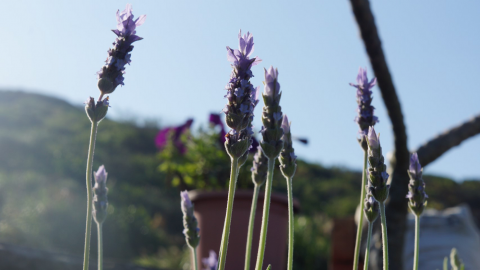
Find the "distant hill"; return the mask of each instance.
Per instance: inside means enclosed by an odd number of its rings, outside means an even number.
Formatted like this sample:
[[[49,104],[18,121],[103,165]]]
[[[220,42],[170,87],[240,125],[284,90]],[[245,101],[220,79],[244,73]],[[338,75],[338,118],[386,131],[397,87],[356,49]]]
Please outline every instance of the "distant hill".
[[[0,242],[75,254],[83,253],[86,207],[85,172],[90,126],[82,105],[74,106],[62,100],[42,95],[11,91],[0,91]],[[144,258],[166,255],[181,260],[183,256],[179,253],[184,243],[179,205],[179,190],[166,184],[165,177],[157,169],[159,162],[154,140],[159,127],[139,127],[131,123],[123,123],[105,119],[99,126],[95,155],[94,168],[104,163],[109,174],[108,184],[109,192],[110,214],[105,224],[105,257],[129,261],[135,259],[149,264],[153,261]],[[295,241],[296,259],[295,264],[298,269],[319,269],[325,267],[328,260],[329,228],[332,218],[352,215],[358,202],[361,173],[341,168],[329,168],[299,160],[297,172],[294,181],[294,196],[300,200],[302,212],[297,216]],[[449,179],[432,176],[425,176],[430,207],[443,208],[466,202],[471,205],[475,216],[480,222],[480,181],[457,183]],[[274,188],[278,191],[285,191],[285,181],[277,172]],[[92,255],[96,252],[96,245],[92,244]],[[95,242],[95,229],[91,243]]]

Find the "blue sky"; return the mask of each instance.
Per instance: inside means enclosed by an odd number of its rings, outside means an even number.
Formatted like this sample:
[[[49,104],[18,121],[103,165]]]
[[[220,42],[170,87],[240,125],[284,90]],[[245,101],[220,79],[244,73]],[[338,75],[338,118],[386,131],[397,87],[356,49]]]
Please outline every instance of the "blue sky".
[[[348,1],[129,1],[42,1],[8,0],[2,2],[4,11],[4,38],[1,46],[3,53],[0,68],[0,87],[42,93],[65,99],[80,106],[89,96],[97,96],[95,73],[99,70],[115,37],[110,30],[116,27],[115,12],[131,2],[135,16],[147,14],[146,22],[136,32],[145,39],[135,43],[131,65],[126,68],[125,86],[116,90],[111,96],[110,118],[118,119],[159,120],[162,125],[177,125],[192,116],[199,123],[206,123],[209,112],[220,112],[225,104],[224,89],[232,69],[226,58],[225,46],[238,47],[238,29],[253,33],[255,44],[254,54],[264,61],[254,68],[253,86],[261,85],[264,67],[277,66],[283,92],[282,108],[292,121],[293,135],[309,137],[309,146],[294,145],[298,155],[310,161],[356,169],[361,169],[362,153],[356,142],[357,127],[353,120],[356,113],[355,89],[347,84],[354,81],[360,65],[371,69]],[[414,149],[443,131],[480,113],[480,95],[476,81],[480,72],[480,38],[478,34],[480,1],[465,1],[460,5],[452,1],[377,1],[371,3],[389,66],[398,92],[406,122],[409,148]],[[480,178],[480,135],[449,152],[426,168],[427,173],[441,174],[457,179]],[[375,129],[382,134],[383,151],[391,151],[393,146],[391,126],[377,86],[373,89],[375,112],[381,120]],[[261,125],[258,116],[254,123],[258,130]],[[256,114],[260,115],[261,103]]]

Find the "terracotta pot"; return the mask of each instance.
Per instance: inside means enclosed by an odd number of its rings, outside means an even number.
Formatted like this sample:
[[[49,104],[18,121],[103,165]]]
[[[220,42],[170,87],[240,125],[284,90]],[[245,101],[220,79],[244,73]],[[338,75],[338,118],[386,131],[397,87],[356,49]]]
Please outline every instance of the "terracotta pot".
[[[190,191],[189,194],[192,201],[195,205],[195,215],[198,219],[201,237],[197,252],[197,258],[199,267],[203,269],[201,259],[209,256],[209,251],[212,250],[218,254],[220,246],[226,211],[228,195],[226,191],[216,192]],[[272,265],[272,269],[280,270],[286,268],[286,263],[288,231],[288,199],[286,194],[278,194],[272,193],[269,218],[266,249],[265,252],[264,263],[262,269],[266,269],[269,263]],[[253,196],[253,190],[237,190],[235,194],[231,227],[227,254],[226,267],[227,270],[243,270],[244,266],[248,228],[248,224]],[[261,190],[257,204],[250,269],[254,269],[256,262],[261,223],[262,219],[264,190]],[[294,200],[294,209],[298,211],[299,205],[298,201]]]

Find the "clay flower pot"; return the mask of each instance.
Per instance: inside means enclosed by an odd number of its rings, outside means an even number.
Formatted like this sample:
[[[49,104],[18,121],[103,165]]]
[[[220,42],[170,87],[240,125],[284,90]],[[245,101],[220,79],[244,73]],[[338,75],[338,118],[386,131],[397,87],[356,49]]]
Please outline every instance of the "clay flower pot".
[[[201,259],[209,256],[209,251],[212,250],[218,254],[221,242],[228,197],[227,191],[214,192],[194,191],[190,191],[189,195],[192,201],[195,205],[195,216],[197,217],[200,230],[200,242],[198,247],[197,256],[199,267],[203,269]],[[286,194],[272,193],[269,218],[267,238],[263,269],[265,269],[270,263],[273,269],[286,269],[286,264],[288,229],[288,199]],[[248,224],[253,196],[253,190],[237,190],[235,194],[231,227],[228,248],[226,264],[226,269],[231,270],[243,270],[244,266],[248,228]],[[256,261],[262,217],[264,192],[262,190],[258,198],[253,239],[250,269],[254,269]],[[298,201],[294,200],[294,205],[296,211],[299,207]]]

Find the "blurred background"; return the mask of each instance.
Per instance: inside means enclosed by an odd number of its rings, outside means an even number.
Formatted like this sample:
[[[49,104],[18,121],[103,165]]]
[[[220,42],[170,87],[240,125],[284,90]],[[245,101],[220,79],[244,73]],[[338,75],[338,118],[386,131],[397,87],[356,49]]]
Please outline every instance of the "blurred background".
[[[263,68],[277,67],[283,92],[282,109],[291,118],[293,135],[308,139],[308,145],[296,142],[294,146],[300,161],[294,181],[294,195],[301,202],[301,213],[296,216],[295,263],[298,269],[326,269],[329,261],[331,220],[353,215],[358,200],[363,152],[356,141],[358,127],[353,121],[356,114],[355,89],[347,84],[355,81],[359,66],[371,69],[348,1],[271,1],[234,3],[218,1],[130,1],[135,17],[147,13],[146,23],[136,30],[144,40],[134,43],[131,65],[126,68],[125,84],[111,95],[108,117],[99,126],[94,168],[104,163],[109,173],[109,217],[105,224],[105,258],[115,262],[131,262],[156,269],[188,269],[189,257],[182,233],[179,190],[184,188],[211,190],[225,188],[225,173],[229,173],[229,161],[220,144],[220,128],[209,124],[209,114],[219,114],[226,103],[223,97],[231,70],[225,47],[238,48],[238,31],[254,33],[255,55],[264,61],[252,69],[254,86],[262,86]],[[115,36],[110,30],[116,27],[115,11],[125,9],[126,1],[17,1],[2,1],[4,11],[4,36],[0,83],[0,242],[11,248],[22,247],[51,252],[81,255],[83,250],[86,190],[84,181],[90,124],[83,110],[83,103],[89,96],[98,97],[96,73],[102,66]],[[414,150],[443,131],[478,114],[480,91],[474,91],[480,68],[480,39],[478,33],[480,2],[470,2],[459,5],[452,2],[429,1],[393,3],[370,1],[405,118],[409,149]],[[479,225],[480,157],[480,137],[476,136],[453,149],[424,169],[430,207],[440,209],[464,202],[470,204]],[[377,87],[373,91],[375,111],[380,120],[375,129],[381,134],[384,151],[389,153],[393,148],[391,125]],[[160,145],[156,137],[163,128],[183,126],[191,118],[194,123],[179,134],[178,141],[187,149],[184,154],[172,140]],[[251,188],[249,172],[251,164],[247,162],[239,179],[240,187]],[[281,193],[285,190],[284,179],[277,177],[274,188]],[[258,117],[253,121],[257,132],[261,125]]]

